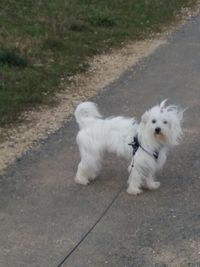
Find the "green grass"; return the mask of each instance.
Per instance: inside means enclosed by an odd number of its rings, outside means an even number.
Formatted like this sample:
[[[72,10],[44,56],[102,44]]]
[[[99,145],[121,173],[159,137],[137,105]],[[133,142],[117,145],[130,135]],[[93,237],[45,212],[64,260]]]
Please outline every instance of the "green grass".
[[[67,82],[69,76],[87,68],[87,61],[90,56],[100,53],[112,46],[119,46],[122,41],[142,39],[154,32],[160,32],[163,26],[169,24],[175,17],[182,7],[189,7],[195,4],[195,0],[80,0],[40,0],[36,1],[30,0],[1,0],[0,19],[0,126],[16,121],[22,111],[32,108],[40,104],[48,104],[54,102],[54,91],[63,89],[60,86],[60,79],[64,77]]]

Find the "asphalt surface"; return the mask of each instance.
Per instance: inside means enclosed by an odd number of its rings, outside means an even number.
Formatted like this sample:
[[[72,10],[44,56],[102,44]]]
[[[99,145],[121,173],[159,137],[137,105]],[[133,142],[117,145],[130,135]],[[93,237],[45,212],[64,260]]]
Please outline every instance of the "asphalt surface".
[[[0,267],[20,267],[27,266],[54,267],[58,266],[73,267],[129,267],[200,266],[200,138],[200,17],[196,16],[170,38],[168,44],[162,46],[152,55],[124,74],[95,99],[104,115],[124,115],[135,116],[139,119],[142,113],[148,108],[166,98],[172,103],[186,107],[184,127],[185,134],[181,145],[170,153],[167,163],[159,176],[161,183],[160,189],[152,192],[148,191],[137,197],[126,194],[127,168],[127,163],[111,155],[106,158],[104,168],[99,178],[93,183],[86,187],[75,184],[73,180],[79,159],[75,138],[78,128],[73,118],[61,129],[42,144],[39,151],[30,151],[9,168],[6,174],[0,178]]]

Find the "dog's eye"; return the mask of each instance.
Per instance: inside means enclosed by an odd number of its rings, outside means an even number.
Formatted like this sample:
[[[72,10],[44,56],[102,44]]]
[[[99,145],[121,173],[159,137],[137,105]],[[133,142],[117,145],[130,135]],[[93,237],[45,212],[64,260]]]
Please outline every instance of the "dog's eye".
[[[165,120],[165,121],[162,122],[165,124],[169,123]]]
[[[156,123],[156,120],[154,119],[153,118],[152,123]]]

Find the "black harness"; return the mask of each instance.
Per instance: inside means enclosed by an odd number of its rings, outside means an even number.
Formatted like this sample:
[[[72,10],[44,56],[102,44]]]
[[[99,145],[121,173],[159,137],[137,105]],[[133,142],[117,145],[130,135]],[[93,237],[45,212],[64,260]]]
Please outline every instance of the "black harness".
[[[156,160],[158,159],[159,155],[159,151],[155,150],[153,153],[153,154],[148,151],[142,147],[138,140],[138,136],[136,136],[138,135],[134,136],[133,141],[127,145],[133,146],[132,147],[133,151],[133,156],[135,155],[139,147],[149,155],[155,159]]]

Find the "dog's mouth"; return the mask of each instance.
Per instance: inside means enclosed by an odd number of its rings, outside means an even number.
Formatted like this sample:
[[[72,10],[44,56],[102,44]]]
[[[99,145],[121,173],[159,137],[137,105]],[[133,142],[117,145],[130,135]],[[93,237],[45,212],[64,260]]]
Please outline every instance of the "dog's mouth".
[[[155,132],[154,135],[157,136],[162,136],[163,135],[162,132]]]
[[[161,132],[157,132],[155,131],[154,135],[156,139],[158,139],[160,142],[165,143],[166,141],[166,136],[160,131]]]

